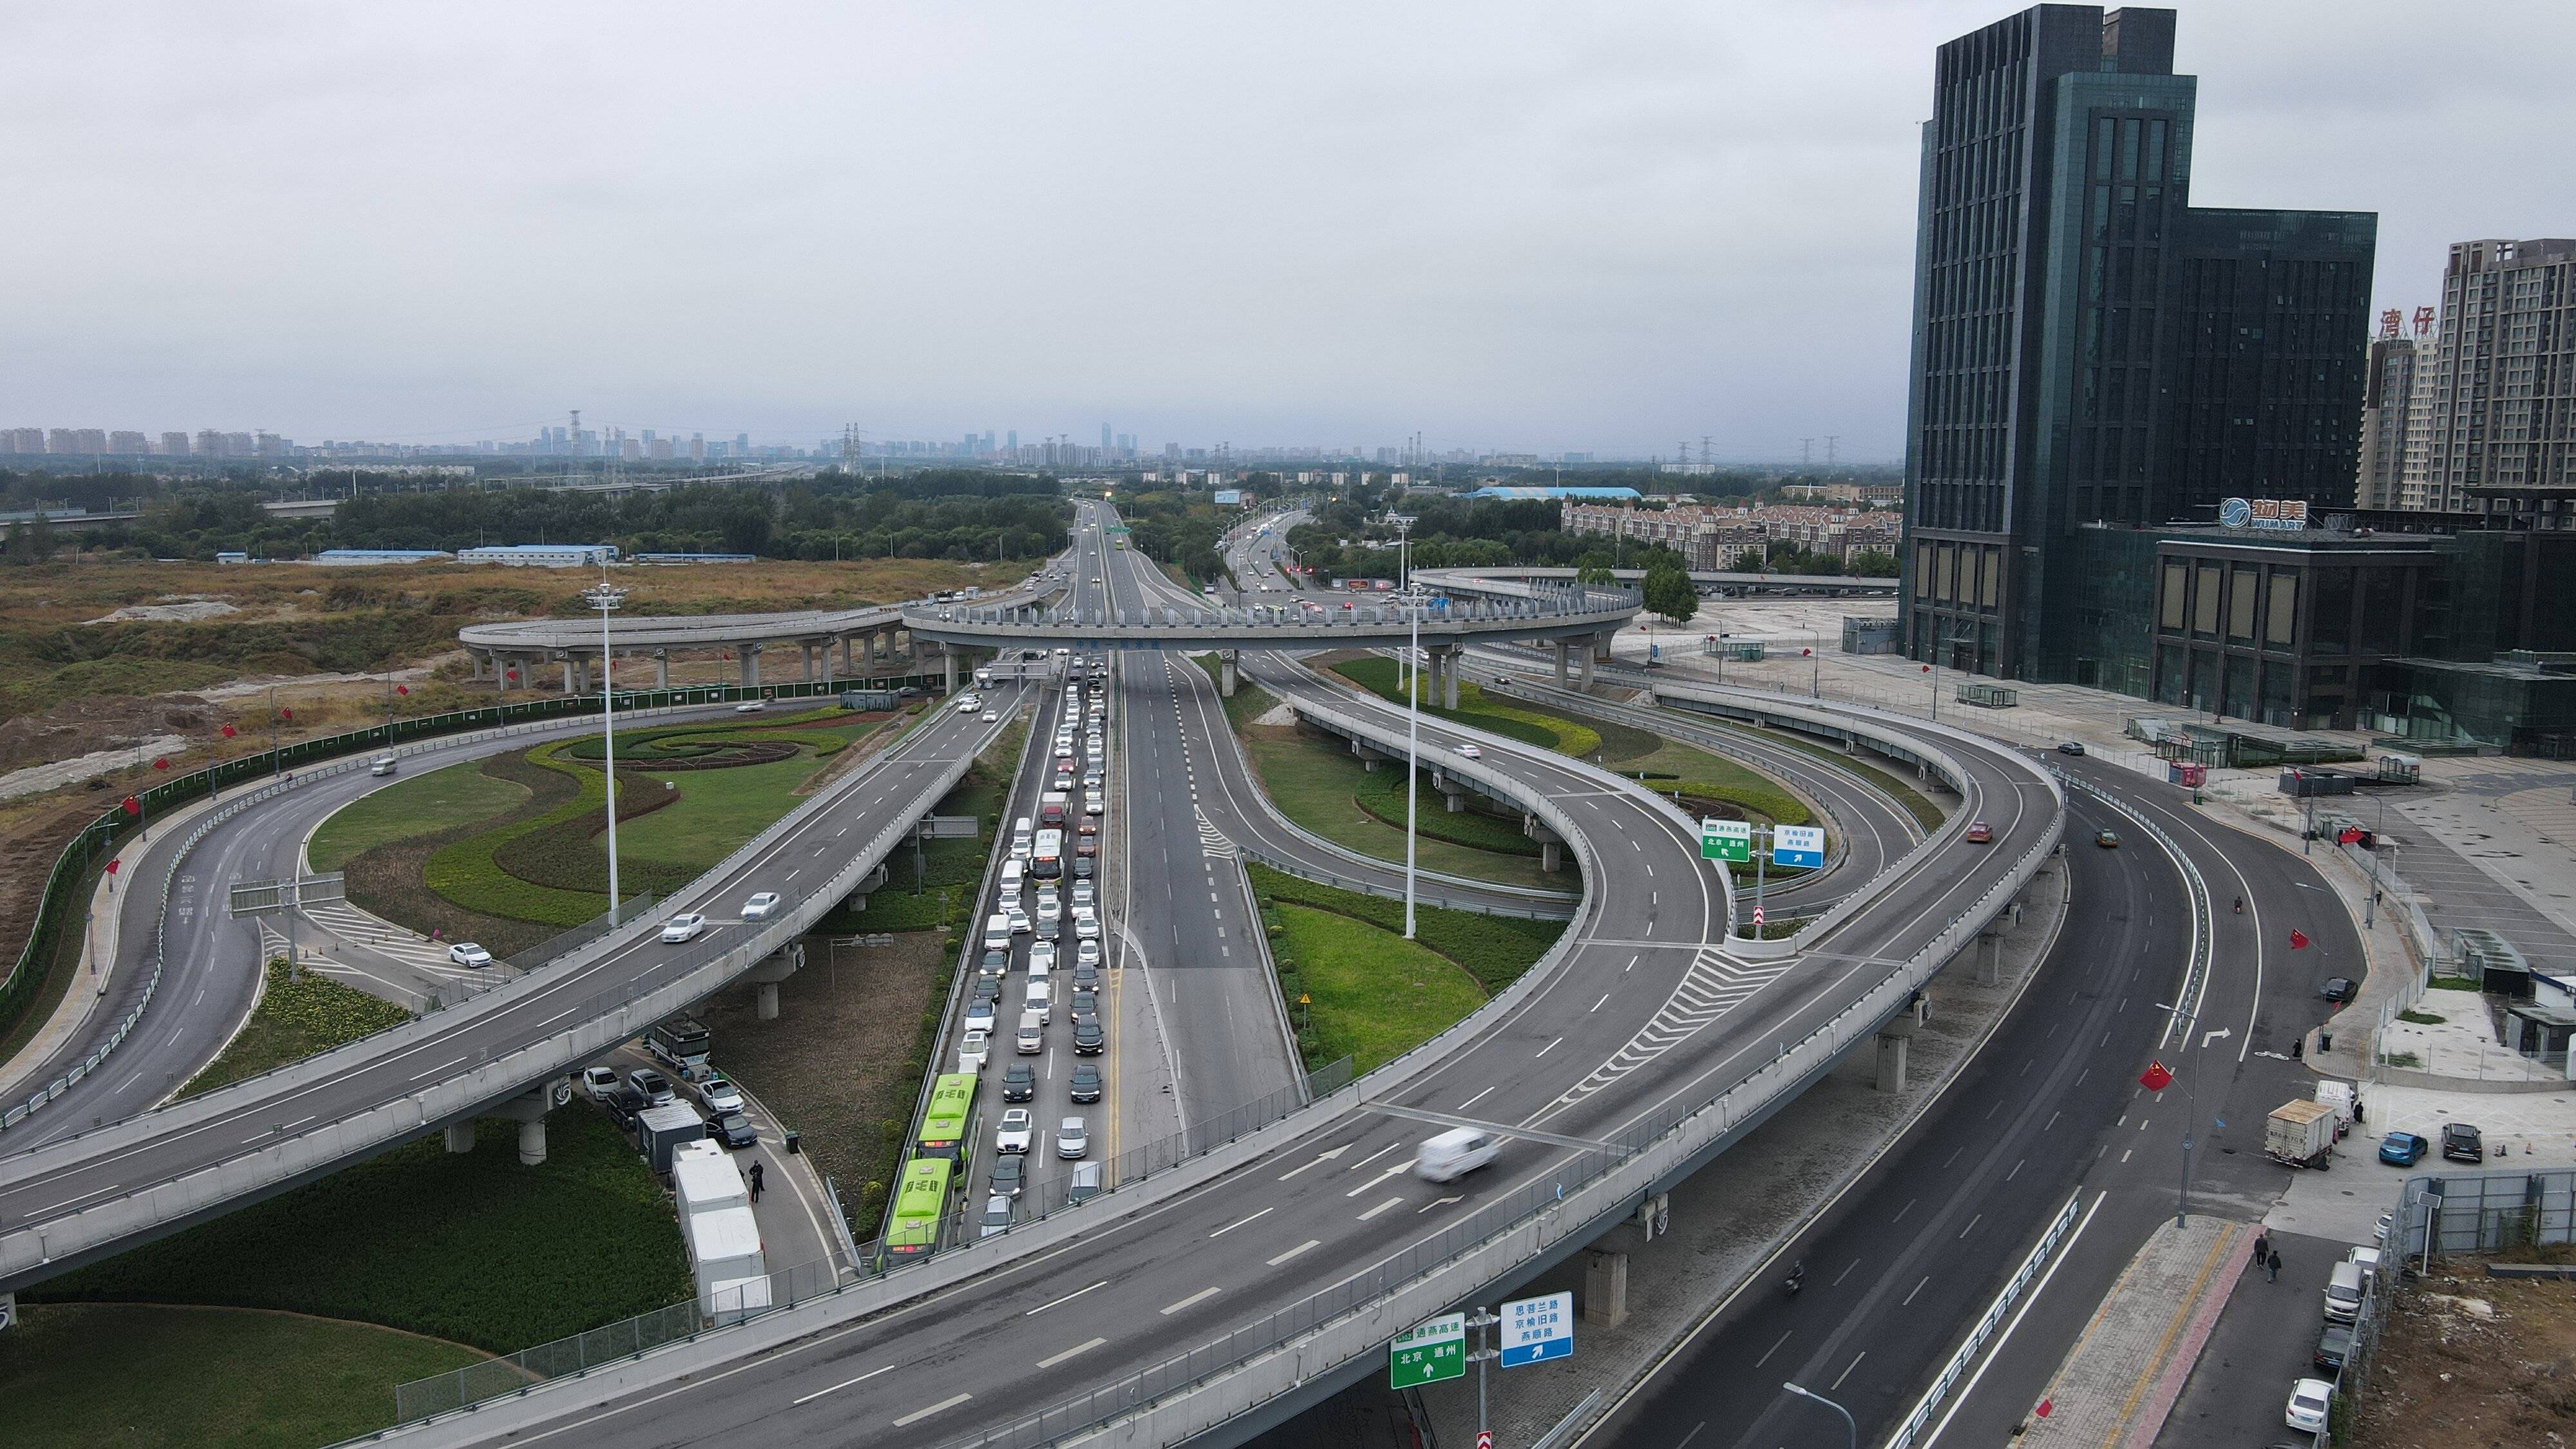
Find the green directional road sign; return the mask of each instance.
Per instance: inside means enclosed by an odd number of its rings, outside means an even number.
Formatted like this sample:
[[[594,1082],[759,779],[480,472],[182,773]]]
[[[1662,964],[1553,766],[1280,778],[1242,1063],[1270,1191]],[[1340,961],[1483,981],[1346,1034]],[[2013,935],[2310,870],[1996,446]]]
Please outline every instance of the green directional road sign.
[[[1390,1387],[1397,1390],[1464,1377],[1466,1370],[1464,1314],[1454,1313],[1427,1321],[1395,1337],[1390,1346]]]
[[[1752,859],[1752,826],[1747,822],[1704,817],[1700,826],[1700,846],[1703,859],[1747,863]]]

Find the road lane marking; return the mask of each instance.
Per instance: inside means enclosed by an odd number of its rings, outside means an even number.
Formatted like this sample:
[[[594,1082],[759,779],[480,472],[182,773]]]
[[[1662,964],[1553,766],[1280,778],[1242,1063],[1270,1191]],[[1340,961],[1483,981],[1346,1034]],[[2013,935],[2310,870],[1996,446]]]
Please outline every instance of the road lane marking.
[[[470,1058],[462,1056],[415,1075],[410,1080],[417,1081],[428,1077],[442,1074],[452,1067],[462,1064]]]
[[[1263,1209],[1211,1232],[1209,1238],[1218,1237],[1267,1215],[1275,1210],[1275,1206]]]
[[[1828,1286],[1837,1286],[1855,1269],[1860,1265],[1860,1259],[1855,1258]]]
[[[1351,1165],[1347,1170],[1357,1171],[1396,1148],[1399,1144],[1389,1144],[1389,1145]]]
[[[1958,1234],[1959,1239],[1964,1239],[1982,1219],[1982,1212],[1971,1218],[1970,1223]]]
[[[1909,1199],[1908,1203],[1891,1219],[1891,1225],[1901,1221],[1906,1214],[1919,1202],[1919,1198]]]
[[[895,1365],[890,1364],[803,1396],[792,1401],[790,1406],[797,1406],[875,1377],[893,1369]]]
[[[1109,1280],[1102,1280],[1089,1286],[1024,1312],[1023,1316],[1033,1316],[1046,1310],[1077,1298],[1108,1284]]]
[[[1463,1196],[1452,1195],[1439,1198],[1417,1210],[1417,1216],[1442,1206],[1457,1203],[1463,1201]]]
[[[1387,1199],[1376,1206],[1358,1215],[1358,1221],[1367,1221],[1401,1204],[1404,1199],[1399,1196]]]
[[[1916,1287],[1901,1301],[1900,1306],[1909,1306],[1914,1299],[1930,1281],[1929,1275],[1925,1275]]]
[[[1605,992],[1589,1011],[1596,1012],[1600,1009],[1601,1005],[1605,1004],[1610,997],[1611,993]]]
[[[1547,1046],[1542,1048],[1535,1054],[1533,1059],[1542,1058],[1563,1042],[1564,1038],[1560,1036],[1550,1042]]]
[[[1400,1162],[1385,1169],[1376,1177],[1347,1192],[1346,1198],[1356,1197],[1377,1187],[1393,1176],[1403,1173],[1409,1169],[1411,1164]]]
[[[1866,1356],[1867,1351],[1863,1350],[1846,1367],[1842,1374],[1837,1377],[1829,1387],[1829,1392],[1839,1390],[1850,1374]]]
[[[2026,1163],[2026,1158],[2017,1161],[2013,1169],[2007,1175],[2005,1180],[2008,1184],[2018,1173]]]
[[[1758,1369],[1786,1343],[1794,1330],[1782,1333],[1783,1334],[1761,1358],[1756,1361],[1754,1367]]]
[[[1462,1112],[1472,1107],[1485,1096],[1497,1089],[1498,1083],[1479,1092],[1462,1104],[1459,1110]]]
[[[1108,1340],[1104,1337],[1094,1337],[1092,1339],[1037,1362],[1036,1366],[1042,1369],[1051,1368],[1092,1349],[1106,1344]]]
[[[1159,1310],[1161,1316],[1171,1316],[1220,1293],[1222,1289],[1216,1286],[1212,1286]]]
[[[1301,1244],[1267,1260],[1267,1266],[1278,1266],[1303,1254],[1320,1245],[1320,1240],[1308,1240]]]
[[[968,1401],[973,1397],[971,1393],[962,1392],[940,1402],[920,1409],[892,1421],[895,1427],[906,1427],[920,1420]]]

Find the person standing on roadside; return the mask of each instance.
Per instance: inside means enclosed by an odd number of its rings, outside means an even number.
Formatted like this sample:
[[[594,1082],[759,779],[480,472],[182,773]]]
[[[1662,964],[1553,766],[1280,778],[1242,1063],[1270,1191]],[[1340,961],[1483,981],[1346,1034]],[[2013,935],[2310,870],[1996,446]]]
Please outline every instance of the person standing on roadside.
[[[2276,1282],[2282,1263],[2281,1258],[2276,1249],[2270,1251],[2266,1260],[2267,1282]]]
[[[749,1199],[755,1204],[760,1200],[764,1185],[764,1164],[755,1160],[751,1165],[749,1175]]]

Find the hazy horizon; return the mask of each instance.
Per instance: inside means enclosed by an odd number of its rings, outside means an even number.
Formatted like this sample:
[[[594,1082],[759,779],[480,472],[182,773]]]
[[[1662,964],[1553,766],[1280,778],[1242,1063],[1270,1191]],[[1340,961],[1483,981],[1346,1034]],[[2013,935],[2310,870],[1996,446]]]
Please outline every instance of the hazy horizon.
[[[15,9],[0,17],[0,107],[15,141],[0,167],[26,219],[0,246],[20,286],[3,331],[0,426],[245,430],[411,442],[525,438],[581,407],[585,424],[811,445],[852,421],[874,438],[1133,433],[1147,446],[1390,446],[1665,456],[1707,434],[1719,461],[1796,459],[1803,436],[1857,464],[1901,455],[1917,154],[1936,45],[2014,11],[2013,5],[1832,3],[1727,15],[1679,5],[972,8],[828,7],[143,5]],[[2576,112],[2553,70],[2576,45],[2576,10],[2535,5],[2476,11],[2308,2],[2181,8],[2176,69],[2201,76],[2194,203],[2379,212],[2379,308],[2433,303],[2448,242],[2576,233],[2576,182],[2541,143]]]

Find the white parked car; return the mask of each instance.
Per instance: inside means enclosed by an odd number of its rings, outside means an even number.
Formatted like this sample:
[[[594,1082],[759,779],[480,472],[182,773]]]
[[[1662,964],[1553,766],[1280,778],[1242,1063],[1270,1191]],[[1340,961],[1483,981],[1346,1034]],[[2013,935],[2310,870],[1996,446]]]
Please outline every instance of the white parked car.
[[[605,1102],[614,1096],[623,1082],[615,1067],[603,1066],[593,1066],[584,1069],[582,1075],[584,1092],[595,1102]]]
[[[959,1054],[959,1072],[979,1072],[986,1065],[989,1055],[989,1035],[987,1031],[970,1029],[964,1035]]]
[[[1083,1158],[1087,1154],[1088,1142],[1085,1120],[1078,1115],[1063,1118],[1056,1136],[1055,1149],[1058,1158],[1070,1160]]]
[[[1030,1148],[1033,1137],[1034,1121],[1032,1112],[1027,1107],[1010,1107],[1003,1112],[997,1132],[996,1151],[1008,1153],[1026,1153]]]
[[[782,896],[778,892],[764,891],[750,896],[741,906],[741,917],[747,921],[760,920],[768,918],[782,902]]]
[[[694,1084],[694,1091],[708,1111],[715,1116],[744,1112],[746,1108],[740,1093],[727,1079],[719,1075],[711,1075]]]
[[[472,968],[488,967],[493,961],[491,954],[478,944],[471,942],[460,942],[449,946],[448,959],[455,965]]]
[[[2322,1379],[2303,1378],[2296,1381],[2285,1409],[2285,1423],[2292,1429],[2321,1434],[2326,1429],[2333,1391],[2333,1385]]]
[[[701,913],[691,912],[673,916],[661,927],[660,940],[666,943],[681,943],[692,939],[703,932],[707,925],[707,918]]]

